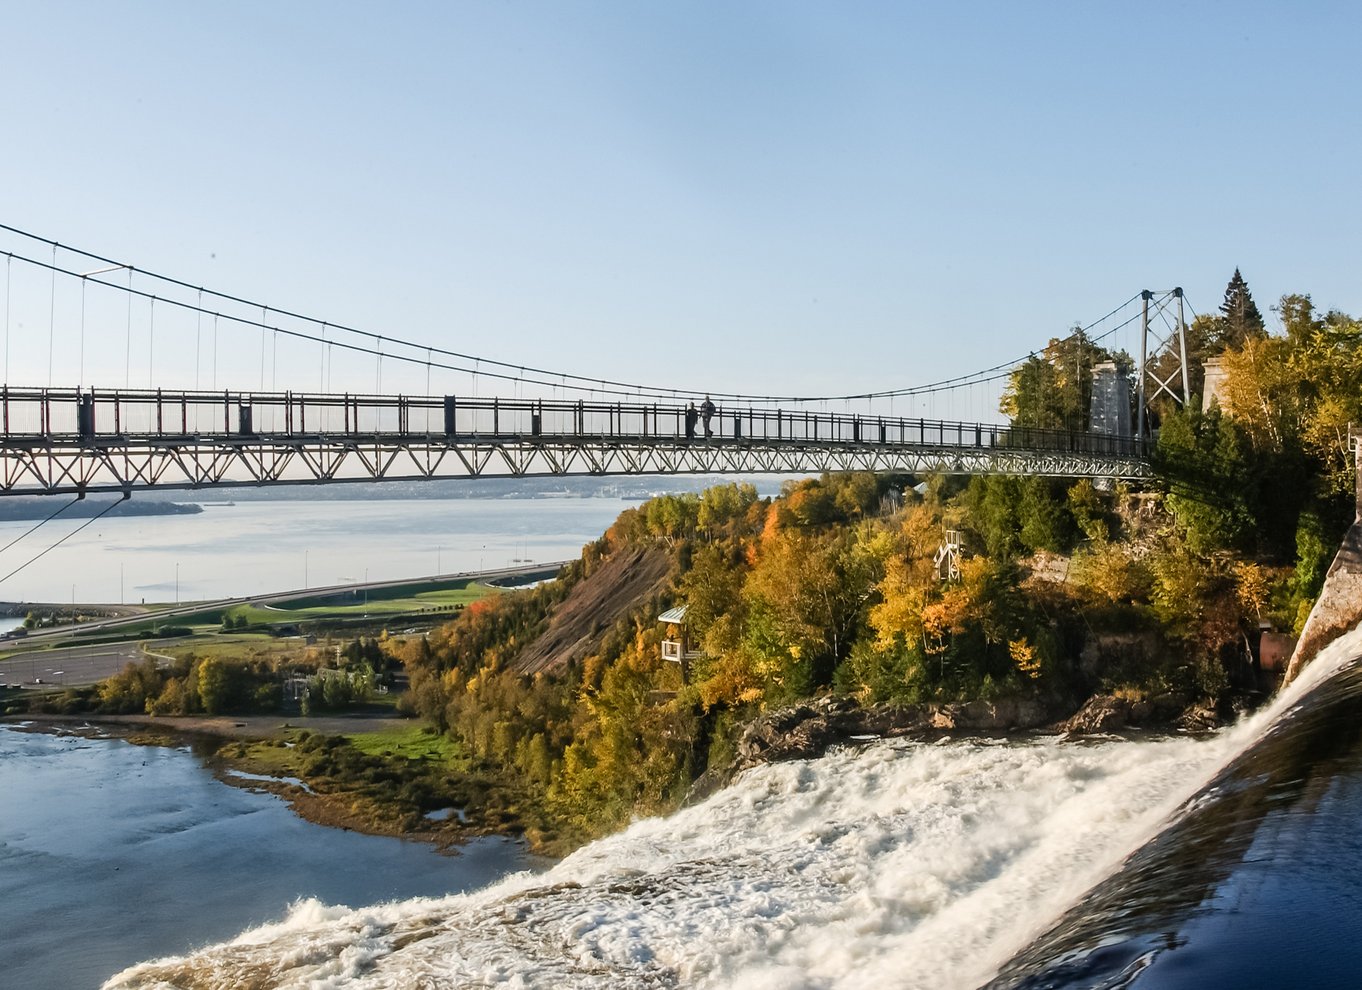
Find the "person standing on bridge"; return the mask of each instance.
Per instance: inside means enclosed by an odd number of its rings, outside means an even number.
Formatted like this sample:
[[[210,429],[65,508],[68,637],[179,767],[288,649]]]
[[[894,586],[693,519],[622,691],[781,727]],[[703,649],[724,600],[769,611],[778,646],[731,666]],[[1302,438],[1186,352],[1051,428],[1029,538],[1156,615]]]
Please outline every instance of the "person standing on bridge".
[[[706,438],[712,437],[711,421],[717,409],[707,394],[700,408]]]
[[[684,414],[685,422],[685,435],[687,439],[694,439],[698,414],[693,400],[689,405]]]

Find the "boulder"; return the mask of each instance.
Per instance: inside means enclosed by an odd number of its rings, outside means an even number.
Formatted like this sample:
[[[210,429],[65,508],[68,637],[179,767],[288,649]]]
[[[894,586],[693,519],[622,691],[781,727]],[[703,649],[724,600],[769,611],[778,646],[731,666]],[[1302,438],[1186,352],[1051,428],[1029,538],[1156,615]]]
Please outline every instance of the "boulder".
[[[1089,699],[1080,710],[1058,726],[1062,732],[1075,735],[1111,733],[1132,724],[1132,717],[1136,704],[1130,699],[1112,695],[1096,695]]]

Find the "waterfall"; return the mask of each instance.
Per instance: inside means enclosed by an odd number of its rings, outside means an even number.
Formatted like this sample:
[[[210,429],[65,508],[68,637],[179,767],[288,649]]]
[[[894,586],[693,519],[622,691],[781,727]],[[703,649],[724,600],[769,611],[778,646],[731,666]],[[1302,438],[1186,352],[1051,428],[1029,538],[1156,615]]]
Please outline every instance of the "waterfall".
[[[399,988],[416,987],[669,988],[976,988],[1148,840],[1197,801],[1216,799],[1198,791],[1226,764],[1294,712],[1304,694],[1362,651],[1362,634],[1355,630],[1335,643],[1266,709],[1212,736],[1064,741],[1053,737],[882,742],[836,751],[818,760],[758,767],[703,803],[664,818],[641,820],[620,833],[587,845],[545,872],[520,874],[476,893],[351,908],[301,901],[280,921],[185,957],[142,964],[114,977],[106,987]]]

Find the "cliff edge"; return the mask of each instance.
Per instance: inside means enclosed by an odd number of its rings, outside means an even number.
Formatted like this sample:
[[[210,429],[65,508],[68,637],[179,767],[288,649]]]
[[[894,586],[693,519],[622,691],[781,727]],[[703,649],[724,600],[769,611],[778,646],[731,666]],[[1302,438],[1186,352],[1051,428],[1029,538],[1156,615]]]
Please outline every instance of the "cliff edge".
[[[1358,476],[1357,491],[1357,513],[1328,572],[1321,592],[1307,619],[1287,669],[1285,682],[1289,683],[1330,641],[1362,622],[1362,442],[1362,434],[1350,432],[1350,444],[1356,460]]]

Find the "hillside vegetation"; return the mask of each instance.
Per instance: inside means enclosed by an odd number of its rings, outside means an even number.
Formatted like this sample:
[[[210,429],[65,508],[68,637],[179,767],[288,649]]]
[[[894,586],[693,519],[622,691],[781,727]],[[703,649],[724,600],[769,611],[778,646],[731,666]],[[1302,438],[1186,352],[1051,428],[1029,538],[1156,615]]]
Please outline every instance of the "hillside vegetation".
[[[1362,421],[1362,332],[1349,316],[1314,313],[1306,296],[1282,299],[1283,334],[1267,335],[1242,283],[1220,316],[1199,319],[1189,335],[1195,361],[1219,355],[1227,371],[1226,405],[1157,406],[1159,485],[1146,492],[1041,478],[929,479],[920,494],[911,480],[852,473],[788,483],[778,498],[762,499],[750,485],[721,485],[698,495],[662,496],[624,514],[558,580],[534,590],[480,601],[456,621],[396,648],[411,677],[406,706],[483,757],[522,777],[543,808],[537,839],[559,848],[676,806],[698,775],[732,761],[739,729],[763,711],[821,694],[847,695],[868,706],[1028,699],[1060,719],[1097,692],[1158,701],[1166,711],[1195,704],[1223,713],[1258,696],[1266,684],[1252,654],[1261,625],[1299,630],[1352,506],[1348,421]],[[1080,335],[1057,341],[1016,373],[1004,407],[1027,425],[1073,426],[1087,403],[1084,369],[1099,359],[1129,360],[1087,345]],[[684,684],[679,666],[662,660],[660,612],[684,603],[695,658]],[[957,580],[943,580],[936,560],[947,531],[959,531],[965,550]]]
[[[104,683],[86,702],[104,712],[240,712],[280,705],[284,677],[307,675],[307,708],[350,709],[381,679],[397,685],[399,661],[410,684],[398,706],[447,739],[460,761],[419,786],[402,776],[402,815],[418,817],[467,790],[458,778],[476,770],[482,793],[499,793],[494,825],[525,830],[540,847],[559,851],[645,815],[673,810],[702,775],[715,780],[751,755],[744,728],[783,724],[781,710],[814,699],[837,713],[874,711],[868,725],[925,726],[1001,729],[1114,711],[1202,727],[1260,699],[1274,682],[1256,658],[1259,630],[1300,631],[1355,503],[1349,423],[1362,423],[1362,325],[1342,313],[1317,314],[1307,296],[1286,296],[1276,308],[1281,332],[1271,334],[1237,271],[1219,315],[1197,318],[1187,335],[1194,399],[1185,409],[1161,395],[1151,407],[1157,482],[1145,488],[1035,477],[917,478],[848,474],[788,482],[776,498],[761,498],[750,484],[724,484],[698,494],[666,495],[627,510],[556,579],[534,588],[480,598],[426,635],[355,640],[340,656],[280,660],[189,654],[167,668],[148,662]],[[1002,403],[1013,424],[1086,430],[1094,365],[1132,366],[1128,356],[1098,347],[1079,330],[1050,344],[1015,370]],[[661,612],[683,604],[693,657],[686,671],[662,658]],[[1171,351],[1154,359],[1163,380],[1178,378]],[[961,550],[953,568],[940,560],[950,533]],[[1213,396],[1203,383],[1213,358],[1223,374]],[[1086,730],[1113,724],[1089,717]]]

